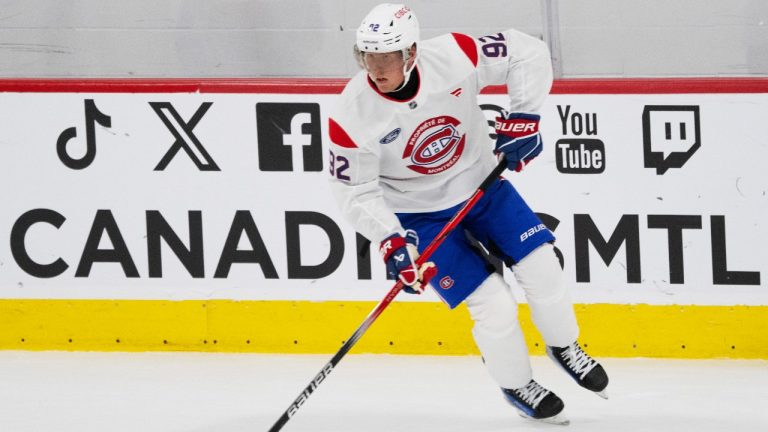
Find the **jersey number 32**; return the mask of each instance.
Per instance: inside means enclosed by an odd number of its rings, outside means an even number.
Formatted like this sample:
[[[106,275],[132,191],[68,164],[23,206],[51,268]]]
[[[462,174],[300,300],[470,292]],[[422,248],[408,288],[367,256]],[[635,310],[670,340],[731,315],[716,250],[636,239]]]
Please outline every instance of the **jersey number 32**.
[[[349,181],[350,177],[344,173],[349,167],[349,161],[346,157],[339,155],[334,155],[333,151],[329,151],[329,171],[331,176],[337,178],[341,180]]]

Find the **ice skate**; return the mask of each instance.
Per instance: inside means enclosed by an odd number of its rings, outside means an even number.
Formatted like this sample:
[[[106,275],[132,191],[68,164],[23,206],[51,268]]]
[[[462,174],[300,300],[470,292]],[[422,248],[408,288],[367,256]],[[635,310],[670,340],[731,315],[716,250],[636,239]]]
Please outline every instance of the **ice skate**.
[[[574,342],[570,345],[562,348],[547,346],[546,351],[548,356],[560,366],[581,386],[594,392],[604,399],[609,399],[605,390],[609,381],[608,377],[604,369],[598,362],[583,351],[578,342]]]
[[[517,408],[520,415],[525,418],[546,423],[561,425],[569,425],[569,420],[561,413],[564,407],[564,403],[557,395],[543,387],[532,379],[527,385],[517,389],[509,389],[501,388],[508,402]]]

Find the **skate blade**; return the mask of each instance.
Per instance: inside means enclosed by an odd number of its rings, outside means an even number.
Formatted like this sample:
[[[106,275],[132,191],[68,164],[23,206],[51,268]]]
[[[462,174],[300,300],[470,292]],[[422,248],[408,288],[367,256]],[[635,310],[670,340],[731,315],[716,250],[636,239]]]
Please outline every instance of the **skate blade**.
[[[569,420],[562,412],[550,417],[539,419],[534,418],[527,415],[521,412],[518,412],[519,415],[524,418],[535,422],[551,424],[556,425],[566,426],[570,424]]]
[[[602,398],[608,400],[606,399],[610,399],[609,398],[605,389],[603,391],[597,392],[593,392]]]

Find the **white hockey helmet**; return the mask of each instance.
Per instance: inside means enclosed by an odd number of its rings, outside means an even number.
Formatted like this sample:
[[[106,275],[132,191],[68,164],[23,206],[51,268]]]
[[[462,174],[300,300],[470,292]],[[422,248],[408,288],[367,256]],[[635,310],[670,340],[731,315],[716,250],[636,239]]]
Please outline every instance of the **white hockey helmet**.
[[[373,8],[364,18],[356,33],[356,43],[354,47],[354,55],[357,62],[360,67],[367,70],[364,53],[380,53],[401,52],[404,63],[403,68],[404,81],[398,90],[404,87],[409,80],[410,75],[416,65],[416,58],[408,68],[410,57],[410,48],[419,41],[420,33],[419,24],[415,14],[406,6],[402,4],[383,3]]]
[[[365,16],[356,33],[356,47],[360,52],[385,53],[399,51],[406,51],[419,40],[420,33],[418,21],[414,13],[406,5],[385,3],[375,7]]]

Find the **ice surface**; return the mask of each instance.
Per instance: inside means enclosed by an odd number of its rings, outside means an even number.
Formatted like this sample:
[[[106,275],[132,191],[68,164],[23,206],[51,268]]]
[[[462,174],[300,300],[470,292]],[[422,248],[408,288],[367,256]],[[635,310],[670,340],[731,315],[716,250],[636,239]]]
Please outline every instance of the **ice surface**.
[[[545,357],[533,357],[534,378],[563,397],[571,426],[542,425],[520,418],[504,400],[476,356],[401,356],[348,354],[282,431],[385,432],[481,432],[561,430],[565,432],[590,431],[755,431],[768,429],[768,361],[621,359],[602,359],[611,379],[608,401],[580,388]],[[27,352],[0,351],[0,430],[12,432],[52,431],[65,432],[107,431],[210,432],[266,431],[329,359],[331,355],[272,355],[248,354]]]

